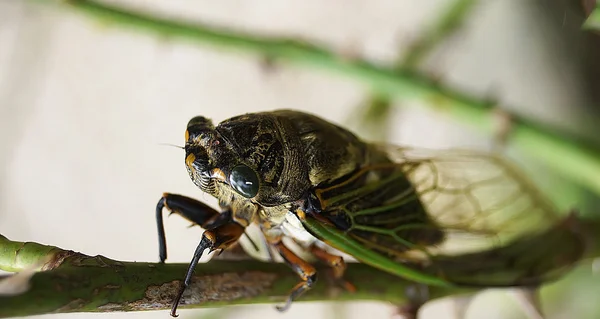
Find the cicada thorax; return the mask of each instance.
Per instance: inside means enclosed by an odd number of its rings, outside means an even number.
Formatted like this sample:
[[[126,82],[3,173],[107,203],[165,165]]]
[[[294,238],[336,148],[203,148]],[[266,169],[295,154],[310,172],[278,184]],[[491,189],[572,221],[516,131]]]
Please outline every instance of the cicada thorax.
[[[303,150],[299,136],[287,118],[278,116],[274,113],[257,113],[250,116],[244,115],[232,118],[219,124],[216,129],[219,134],[234,152],[239,162],[241,162],[255,170],[260,179],[260,190],[254,200],[261,205],[271,207],[297,200],[305,193],[310,184],[306,176],[307,167],[304,161],[299,160],[303,155]]]
[[[377,163],[366,165],[327,185],[322,185],[314,190],[321,207],[320,215],[355,239],[362,243],[368,248],[396,259],[402,259],[406,252],[440,243],[444,238],[444,233],[439,226],[432,221],[423,205],[415,188],[406,176],[407,171],[411,167],[403,167],[384,159]]]

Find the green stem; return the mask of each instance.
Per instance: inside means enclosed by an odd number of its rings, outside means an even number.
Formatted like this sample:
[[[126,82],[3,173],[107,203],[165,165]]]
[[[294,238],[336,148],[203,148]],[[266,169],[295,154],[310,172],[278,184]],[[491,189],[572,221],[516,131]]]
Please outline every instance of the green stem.
[[[51,313],[132,311],[168,309],[179,288],[180,281],[187,270],[188,264],[164,264],[115,261],[102,256],[89,256],[35,243],[13,242],[1,236],[0,241],[0,269],[9,270],[23,269],[42,262],[44,271],[36,273],[31,279],[28,292],[14,296],[0,296],[0,318]],[[283,302],[290,290],[300,279],[285,265],[280,263],[268,263],[251,260],[237,261],[213,260],[199,266],[192,283],[184,295],[182,308],[214,307],[237,304],[275,303]],[[359,300],[376,300],[400,304],[407,303],[406,290],[415,284],[362,264],[350,264],[345,277],[359,288],[356,292],[339,291],[322,280],[309,292],[301,297],[301,301],[328,300],[346,301]],[[466,289],[430,287],[429,292],[432,298],[467,292]],[[27,260],[27,263],[12,264],[17,260]],[[323,269],[322,274],[328,273]]]
[[[169,309],[189,264],[164,264],[115,261],[102,256],[91,256],[37,243],[12,241],[0,235],[0,270],[21,271],[34,267],[42,269],[29,280],[30,288],[24,293],[8,296],[2,280],[8,280],[0,275],[0,318],[51,313],[133,311]],[[198,266],[190,286],[184,295],[182,308],[214,307],[238,304],[274,303],[282,301],[299,279],[287,266],[281,263],[268,263],[252,260],[212,260]],[[363,264],[349,263],[344,278],[353,283],[358,289],[355,293],[337,289],[325,275],[300,301],[347,301],[370,300],[388,302],[398,305],[409,303],[411,298],[405,294],[416,284],[389,273]],[[570,232],[571,226],[580,231],[589,248],[585,256],[591,259],[600,255],[599,224],[597,219],[584,220],[570,219],[573,223],[564,224],[569,228],[564,228],[559,224],[557,230]],[[490,251],[491,259],[498,257],[498,252],[511,253],[513,257],[526,260],[532,244],[540,241],[549,243],[557,237],[554,231],[533,240],[525,238],[526,242]],[[434,283],[427,287],[430,299],[475,292],[475,288],[467,288],[452,286],[441,286]],[[462,269],[452,268],[451,263],[445,271],[453,272],[453,276],[464,274]],[[536,248],[551,250],[564,244],[557,243]],[[511,273],[512,268],[500,265],[499,274]],[[465,258],[476,259],[467,264],[477,265],[477,255],[467,254]],[[549,263],[561,262],[561,258],[542,259]],[[318,268],[319,273],[327,275],[328,269]],[[457,258],[447,258],[441,262],[455,262]],[[479,276],[489,277],[490,273],[479,273]]]
[[[432,26],[413,44],[408,52],[398,64],[398,68],[403,69],[401,68],[415,69],[429,54],[436,47],[442,42],[459,30],[468,14],[479,1],[475,0],[454,0],[447,8],[437,20],[437,22]]]
[[[407,70],[412,70],[416,71],[418,67],[426,57],[428,57],[432,50],[459,30],[468,14],[472,9],[479,2],[475,0],[455,0],[445,8],[440,16],[433,25],[426,30],[410,47],[405,55],[396,64],[395,68],[400,72]],[[391,114],[393,101],[388,98],[388,96],[374,93],[370,96],[366,102],[361,105],[357,115],[353,114],[352,119],[358,118],[360,122],[360,126],[368,137],[374,140],[381,141],[387,141],[387,136],[391,123]]]
[[[346,78],[360,81],[382,94],[402,99],[419,99],[427,103],[419,103],[435,110],[445,113],[477,129],[490,135],[494,133],[494,119],[498,115],[493,105],[487,102],[441,86],[425,76],[407,72],[396,72],[392,69],[380,68],[360,60],[348,60],[318,47],[297,41],[262,37],[230,31],[217,29],[204,25],[179,22],[136,12],[90,0],[71,0],[51,3],[64,5],[93,17],[117,24],[123,27],[130,27],[157,35],[174,37],[226,49],[259,54],[290,63],[308,66],[338,74]],[[600,152],[582,143],[565,137],[547,128],[513,116],[511,143],[564,176],[591,189],[600,195]]]

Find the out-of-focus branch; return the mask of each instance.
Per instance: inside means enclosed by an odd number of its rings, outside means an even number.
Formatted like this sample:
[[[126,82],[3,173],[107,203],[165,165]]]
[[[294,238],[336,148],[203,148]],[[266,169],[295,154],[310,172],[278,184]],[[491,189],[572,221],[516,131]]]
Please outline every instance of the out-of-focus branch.
[[[407,70],[411,70],[415,72],[424,59],[439,45],[449,38],[459,30],[463,24],[465,19],[479,1],[475,0],[456,0],[450,3],[443,9],[441,14],[432,25],[427,28],[410,46],[405,55],[396,63],[395,68],[400,72]],[[365,128],[364,131],[370,139],[380,141],[387,141],[387,135],[390,126],[393,100],[385,95],[375,93],[370,95],[367,100],[357,107],[357,114],[352,115],[352,120],[358,119],[360,122],[360,126]]]
[[[200,24],[171,20],[89,0],[67,0],[63,1],[43,0],[45,2],[70,8],[106,22],[111,22],[122,27],[128,27],[157,35],[183,39],[193,42],[211,45],[222,49],[259,54],[281,62],[308,66],[338,74],[346,78],[363,82],[380,94],[400,99],[419,99],[425,102],[421,104],[453,117],[487,134],[494,134],[498,113],[493,104],[440,85],[428,77],[412,72],[398,72],[391,68],[380,68],[361,60],[350,60],[318,47],[305,43],[288,39],[274,39],[215,28]],[[511,116],[511,132],[507,142],[525,152],[564,176],[600,194],[600,151],[583,142],[565,137],[554,130],[515,116]]]
[[[29,290],[24,293],[10,296],[5,287],[0,293],[0,318],[52,313],[132,311],[168,309],[179,288],[180,282],[187,269],[188,264],[164,264],[116,261],[102,256],[92,256],[30,242],[26,243],[12,241],[0,235],[0,270],[21,271],[42,263],[40,271],[31,278]],[[208,263],[199,265],[191,286],[184,295],[181,308],[196,307],[216,307],[236,304],[281,303],[299,279],[287,266],[281,263],[268,263],[251,260],[237,261],[212,260]],[[358,287],[358,292],[351,293],[338,289],[323,276],[317,286],[302,297],[300,301],[355,300],[376,300],[402,304],[407,302],[406,291],[413,283],[362,264],[350,264],[345,277]],[[464,289],[430,287],[429,292],[434,298],[468,291]],[[327,269],[322,269],[321,274],[327,274]],[[9,278],[4,276],[0,282]]]
[[[474,0],[456,0],[450,3],[433,25],[426,30],[411,46],[407,53],[399,62],[397,66],[400,70],[407,68],[412,70],[416,67],[440,44],[458,31],[462,26],[469,13],[480,1]]]

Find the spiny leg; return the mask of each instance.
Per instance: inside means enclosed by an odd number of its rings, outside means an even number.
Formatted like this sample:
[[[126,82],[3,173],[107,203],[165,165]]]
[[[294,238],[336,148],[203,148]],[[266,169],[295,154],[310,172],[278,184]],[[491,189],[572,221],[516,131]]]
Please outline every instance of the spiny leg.
[[[167,259],[166,240],[162,214],[163,208],[167,208],[171,214],[175,213],[195,224],[201,226],[202,228],[209,229],[230,220],[230,217],[225,216],[207,205],[201,202],[191,198],[176,194],[164,193],[162,197],[157,204],[156,209],[156,218],[158,231],[159,249],[159,255],[161,264]]]
[[[287,265],[291,267],[294,272],[303,280],[293,288],[284,305],[275,307],[281,312],[286,311],[290,307],[292,302],[313,286],[317,278],[317,273],[315,268],[310,264],[299,257],[283,244],[280,237],[269,242],[273,245],[284,260]]]
[[[318,259],[323,262],[327,265],[332,268],[333,273],[333,277],[336,283],[348,291],[352,292],[356,292],[356,287],[349,282],[343,279],[343,276],[347,267],[343,257],[332,254],[328,252],[324,249],[320,247],[316,244],[312,244],[309,248],[310,252]]]
[[[244,232],[244,227],[230,219],[229,222],[218,226],[210,230],[205,231],[200,242],[195,251],[184,280],[180,287],[180,289],[172,305],[171,316],[175,317],[179,316],[176,313],[177,307],[186,288],[190,285],[193,274],[197,264],[205,250],[209,248],[209,253],[218,249],[225,249],[234,243],[238,241],[241,236]]]

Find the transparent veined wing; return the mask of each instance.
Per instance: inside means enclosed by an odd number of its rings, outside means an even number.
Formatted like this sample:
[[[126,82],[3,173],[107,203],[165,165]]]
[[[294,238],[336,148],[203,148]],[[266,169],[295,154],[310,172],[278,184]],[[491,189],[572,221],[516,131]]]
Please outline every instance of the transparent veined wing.
[[[383,148],[391,160],[400,165],[414,188],[427,213],[445,233],[445,240],[429,250],[447,254],[454,254],[470,252],[485,248],[502,246],[514,238],[543,231],[558,222],[561,216],[553,205],[530,180],[524,172],[505,159],[497,155],[483,152],[460,150],[429,150],[414,148],[403,148],[384,146]]]
[[[328,187],[317,189],[316,194],[323,209],[322,214],[340,230],[344,231],[345,240],[351,243],[353,247],[376,252],[397,263],[411,264],[433,275],[447,278],[451,282],[469,285],[501,286],[539,283],[578,260],[583,252],[583,242],[570,222],[564,221],[553,205],[517,167],[496,155],[474,151],[452,150],[429,150],[385,145],[376,147],[373,164],[367,165],[346,179]],[[350,247],[338,240],[336,248]],[[354,250],[351,254],[358,258],[361,253]]]

